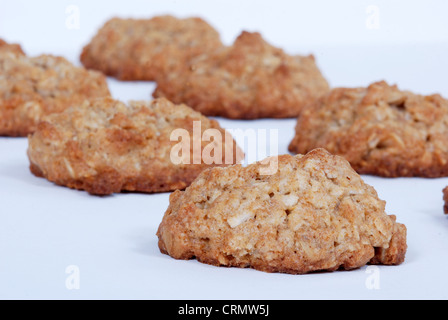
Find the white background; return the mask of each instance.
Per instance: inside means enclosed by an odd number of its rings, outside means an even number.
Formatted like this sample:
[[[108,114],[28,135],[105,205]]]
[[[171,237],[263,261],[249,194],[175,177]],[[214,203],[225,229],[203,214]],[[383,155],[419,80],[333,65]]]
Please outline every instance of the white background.
[[[387,179],[365,176],[365,181],[375,187],[381,198],[387,201],[386,212],[396,215],[408,227],[408,251],[405,262],[399,266],[364,267],[353,271],[301,275],[269,274],[249,269],[219,268],[192,261],[177,261],[159,252],[155,233],[168,203],[168,194],[120,194],[107,197],[94,197],[82,192],[60,187],[30,174],[26,156],[27,140],[23,138],[0,138],[0,298],[5,299],[447,299],[448,221],[442,210],[442,188],[448,184],[448,178],[432,179]],[[63,55],[76,64],[82,48],[105,21],[113,16],[132,17],[149,17],[159,14],[171,13],[180,17],[201,16],[219,30],[225,43],[229,45],[241,30],[260,31],[267,40],[291,53],[303,54],[314,53],[320,68],[332,86],[362,86],[383,79],[402,88],[425,94],[439,93],[448,98],[448,34],[448,1],[217,1],[19,1],[0,0],[0,38],[20,43],[29,55],[45,53]],[[235,121],[218,119],[224,128],[263,128],[279,130],[278,153],[287,153],[287,146],[293,135],[295,119],[279,120]],[[114,97],[125,101],[131,99],[149,99],[155,84],[148,82],[120,82],[109,78],[110,87]],[[73,274],[65,273],[71,265],[79,271],[79,289],[68,289],[67,281]],[[79,24],[73,28],[73,4],[79,13]],[[374,275],[378,281],[376,289],[369,286]]]

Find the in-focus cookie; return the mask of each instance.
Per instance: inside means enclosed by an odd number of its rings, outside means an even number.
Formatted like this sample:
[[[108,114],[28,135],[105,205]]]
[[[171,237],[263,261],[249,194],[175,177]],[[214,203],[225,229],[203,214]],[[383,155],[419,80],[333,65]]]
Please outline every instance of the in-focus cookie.
[[[157,97],[165,97],[177,103],[185,103],[204,114],[211,116],[220,116],[237,119],[276,118],[297,117],[302,108],[328,92],[329,86],[317,67],[313,56],[293,56],[286,54],[283,50],[273,47],[264,40],[259,33],[243,32],[230,47],[224,47],[210,54],[203,55],[193,60],[183,68],[179,68],[174,72],[163,74],[157,78],[157,87],[152,96]]]
[[[94,37],[89,44],[84,47],[81,56],[81,61],[85,67],[98,70],[106,74],[122,80],[154,80],[159,72],[168,72],[177,65],[185,63],[193,57],[218,47],[222,46],[218,32],[206,22],[200,18],[192,18],[180,19],[167,15],[165,16],[158,16],[151,19],[128,19],[114,18],[106,22]]]
[[[95,71],[89,71],[83,68],[76,67],[64,58],[48,55],[43,55],[35,57],[28,57],[18,51],[21,47],[10,50],[2,50],[0,45],[0,136],[25,136],[35,130],[38,123],[43,116],[62,111],[71,105],[78,104],[89,98],[108,96],[110,95],[105,76]]]
[[[278,171],[272,175],[260,175],[260,169],[266,165],[258,163],[244,167],[237,165],[225,168],[214,168],[206,170],[184,191],[177,191],[171,194],[169,206],[158,229],[159,247],[161,251],[177,259],[195,258],[202,262],[218,266],[249,267],[268,272],[283,272],[297,274],[323,270],[352,269],[368,264],[399,264],[404,261],[406,249],[406,226],[395,222],[395,216],[385,214],[385,202],[379,199],[375,190],[365,183],[342,157],[334,156],[322,149],[316,149],[305,155],[283,155],[278,158]]]
[[[14,44],[8,43],[2,39],[0,39],[0,53],[5,51],[12,52],[19,55],[24,55],[24,52],[19,44]]]
[[[105,195],[122,191],[159,192],[186,188],[203,169],[211,166],[233,164],[242,159],[242,152],[215,120],[210,120],[185,105],[175,105],[165,99],[158,99],[151,102],[139,101],[132,101],[128,105],[110,98],[102,98],[84,102],[61,113],[48,116],[39,125],[35,133],[29,137],[28,155],[30,162],[30,169],[35,175],[44,177],[57,184],[72,188],[85,190],[92,194]],[[210,139],[204,137],[210,133],[218,133]],[[209,155],[220,157],[216,160],[205,157]]]
[[[358,173],[392,177],[408,176],[439,177],[448,175],[448,101],[437,94],[425,96],[399,90],[396,85],[390,86],[384,81],[371,84],[368,88],[337,88],[313,106],[307,108],[300,114],[296,127],[296,135],[288,147],[291,152],[303,154],[315,148],[325,148],[331,153],[344,156]]]

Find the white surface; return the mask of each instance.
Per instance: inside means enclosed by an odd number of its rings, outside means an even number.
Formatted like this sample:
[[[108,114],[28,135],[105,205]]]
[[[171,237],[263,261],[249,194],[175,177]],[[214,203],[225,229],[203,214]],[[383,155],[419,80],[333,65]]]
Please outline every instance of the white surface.
[[[16,0],[12,1],[0,0],[0,30],[2,35],[10,40],[25,41],[25,48],[37,50],[51,50],[71,48],[78,51],[107,19],[117,15],[125,17],[149,17],[156,14],[174,14],[182,17],[194,15],[201,15],[220,31],[225,42],[229,44],[242,29],[253,31],[261,31],[266,38],[275,44],[284,47],[295,42],[311,48],[317,45],[345,45],[358,44],[367,45],[433,43],[448,41],[446,13],[448,9],[448,3],[444,0],[403,0],[399,1],[379,0],[343,0],[339,1],[325,0],[278,0],[274,1],[260,0],[219,0],[215,1],[201,0],[122,0],[97,1],[85,0]],[[77,6],[79,15],[79,28],[73,28],[73,22],[70,18],[72,6]],[[377,15],[379,24],[375,26],[376,19],[371,19],[372,15]]]
[[[368,289],[372,269],[366,267],[348,272],[320,273],[305,275],[270,274],[249,269],[219,268],[192,261],[177,261],[159,252],[155,234],[168,203],[168,193],[150,195],[129,193],[103,197],[90,196],[86,193],[56,186],[44,179],[34,177],[29,171],[26,154],[27,142],[25,138],[0,138],[0,299],[355,299],[448,299],[446,268],[448,261],[448,220],[442,211],[442,188],[448,185],[448,178],[432,179],[387,179],[365,176],[365,181],[375,187],[381,198],[387,201],[386,211],[408,227],[408,251],[405,262],[399,266],[379,266],[379,288]],[[293,7],[287,1],[250,3],[243,6],[231,1],[208,2],[160,1],[127,1],[122,8],[118,2],[107,2],[107,9],[92,1],[42,1],[38,3],[31,1],[4,2],[0,3],[0,37],[20,42],[28,52],[34,54],[45,52],[64,55],[77,64],[81,47],[110,15],[138,16],[172,12],[182,15],[201,15],[218,27],[229,42],[242,28],[264,31],[268,39],[291,52],[313,52],[323,72],[333,86],[362,86],[376,80],[385,79],[403,88],[426,94],[436,92],[448,97],[446,52],[448,48],[446,11],[448,2],[432,1],[420,5],[415,1],[388,6],[385,1],[342,1],[348,6],[337,6],[328,2],[301,2]],[[288,144],[292,137],[295,120],[234,121],[218,119],[224,128],[277,128],[279,132],[279,153],[286,153]],[[114,97],[124,100],[149,98],[154,87],[152,83],[121,82],[108,79]],[[64,27],[66,17],[65,8],[70,4],[78,4],[81,15],[80,30],[69,30]],[[372,4],[380,7],[380,30],[365,29],[366,7]],[[68,290],[66,268],[73,265],[79,268],[79,289]]]

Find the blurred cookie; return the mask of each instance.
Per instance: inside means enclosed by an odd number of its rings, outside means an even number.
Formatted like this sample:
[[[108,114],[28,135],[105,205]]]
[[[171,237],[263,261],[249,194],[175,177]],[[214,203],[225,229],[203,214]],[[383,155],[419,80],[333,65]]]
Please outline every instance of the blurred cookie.
[[[443,189],[443,193],[444,209],[444,213],[447,214],[448,214],[448,186]]]
[[[157,87],[152,96],[157,97],[165,97],[176,103],[185,103],[204,114],[210,116],[220,116],[235,119],[280,118],[296,117],[303,107],[313,102],[327,92],[329,88],[327,83],[317,67],[313,56],[290,56],[280,49],[273,47],[264,40],[259,33],[243,32],[230,47],[224,47],[212,53],[203,55],[193,60],[183,68],[179,68],[174,72],[163,74],[157,78]]]
[[[182,65],[195,56],[222,46],[218,32],[206,22],[199,18],[192,18],[180,19],[167,15],[165,16],[158,16],[151,19],[128,19],[114,18],[106,22],[94,37],[89,44],[84,47],[81,56],[81,61],[85,67],[98,70],[106,74],[122,80],[155,80],[157,73],[168,72],[177,65]]]
[[[24,53],[20,45],[18,44],[12,44],[8,43],[2,39],[0,39],[0,53],[5,52],[11,52],[20,55],[24,55]]]
[[[66,110],[62,113],[48,116],[39,124],[35,133],[29,137],[28,155],[30,162],[30,169],[35,175],[44,177],[57,184],[72,188],[85,190],[92,194],[105,195],[122,191],[159,192],[185,188],[204,169],[211,166],[233,164],[242,159],[242,154],[231,137],[227,136],[225,132],[216,121],[208,119],[185,105],[175,105],[165,99],[158,99],[151,102],[139,101],[132,101],[128,105],[110,98],[99,98],[82,103]],[[212,161],[204,156],[214,152],[213,156],[219,156],[218,161]],[[177,150],[180,139],[187,143],[185,148]],[[210,132],[219,133],[212,139],[204,138]],[[185,135],[181,139],[179,135],[172,136],[176,129]],[[226,158],[226,152],[230,152],[230,156]],[[211,149],[210,144],[218,147]]]
[[[105,76],[95,71],[89,71],[82,68],[76,67],[64,58],[47,55],[43,55],[35,57],[28,57],[18,51],[18,47],[12,50],[3,50],[0,45],[0,136],[25,136],[35,130],[40,119],[46,115],[62,111],[71,105],[76,105],[89,98],[108,96],[109,92]]]
[[[195,258],[201,262],[219,266],[249,267],[268,272],[282,272],[299,274],[316,271],[358,268],[368,263],[383,264],[399,264],[404,261],[406,249],[406,226],[395,222],[395,216],[389,216],[384,212],[385,202],[379,199],[375,190],[365,183],[342,157],[334,156],[322,149],[316,149],[305,155],[279,155],[277,172],[271,175],[262,175],[260,170],[267,164],[257,163],[244,167],[237,165],[225,168],[205,169],[185,191],[176,191],[170,195],[170,203],[157,232],[161,252],[179,260]]]
[[[333,90],[315,105],[305,109],[298,118],[295,136],[288,148],[291,152],[303,154],[315,148],[325,148],[331,153],[344,156],[359,174],[370,174],[388,177],[412,176],[429,177],[448,176],[448,101],[437,94],[425,96],[399,90],[396,85],[390,86],[384,81],[371,84],[368,88],[338,88]]]

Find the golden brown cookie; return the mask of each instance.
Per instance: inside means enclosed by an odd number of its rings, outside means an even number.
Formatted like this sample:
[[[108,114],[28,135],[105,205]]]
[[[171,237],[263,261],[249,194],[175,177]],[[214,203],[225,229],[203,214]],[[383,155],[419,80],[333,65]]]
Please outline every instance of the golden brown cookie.
[[[109,92],[106,79],[100,72],[84,70],[84,68],[76,67],[64,58],[47,55],[43,55],[35,57],[28,57],[18,52],[16,47],[13,51],[0,49],[0,136],[25,136],[35,130],[39,121],[43,116],[53,113],[60,112],[71,105],[76,105],[89,98],[108,96]]]
[[[39,124],[35,133],[29,137],[28,155],[30,162],[30,169],[35,175],[44,177],[57,184],[72,188],[85,190],[92,194],[105,195],[122,191],[159,192],[185,188],[204,169],[214,165],[224,165],[238,163],[242,158],[242,152],[236,145],[231,136],[226,136],[225,132],[215,120],[210,120],[185,105],[175,105],[165,99],[158,99],[151,102],[139,101],[131,101],[128,105],[110,98],[99,98],[79,104],[60,113],[48,116]],[[211,161],[206,156],[211,153],[210,143],[220,146],[212,151],[221,153],[219,161]],[[222,140],[207,139],[203,136],[212,130],[221,134]],[[188,135],[185,139],[172,136],[174,130],[180,130]],[[181,142],[185,142],[190,139],[185,152],[175,149]],[[195,155],[195,148],[199,148],[199,159]],[[231,157],[225,158],[227,152],[231,152]]]
[[[157,74],[161,72],[168,72],[177,65],[185,63],[193,57],[218,47],[222,46],[218,32],[206,22],[199,18],[192,18],[180,19],[167,15],[165,16],[158,16],[151,19],[129,19],[113,18],[105,23],[88,45],[84,47],[81,56],[81,61],[85,67],[97,70],[121,80],[154,80]]]
[[[342,157],[334,156],[322,149],[316,149],[305,155],[283,155],[278,157],[278,171],[272,175],[259,174],[265,164],[257,163],[244,167],[237,165],[225,168],[205,169],[185,191],[176,191],[170,195],[170,204],[157,231],[160,251],[178,259],[188,259],[195,258],[201,262],[219,266],[249,267],[268,272],[281,272],[299,274],[316,271],[358,268],[368,263],[397,265],[404,261],[406,249],[406,226],[395,222],[395,216],[385,214],[385,202],[379,199],[375,190],[365,183]]]
[[[2,39],[0,39],[0,53],[5,51],[12,52],[19,55],[24,55],[24,53],[20,45],[18,44],[12,44],[8,43]]]
[[[221,116],[234,119],[278,118],[297,117],[302,108],[328,92],[329,86],[317,67],[313,56],[290,56],[280,49],[272,46],[265,41],[259,33],[243,32],[230,47],[224,47],[212,53],[202,55],[194,59],[183,68],[178,68],[174,72],[162,74],[157,78],[157,87],[152,96],[157,97],[165,97],[176,103],[185,103],[204,114],[210,116]]]
[[[324,148],[334,154],[344,156],[358,173],[377,175],[387,177],[413,176],[428,177],[448,176],[448,101],[437,94],[425,96],[399,90],[396,85],[390,86],[384,81],[371,84],[368,88],[337,88],[314,105],[304,110],[298,118],[295,136],[288,148],[291,152],[303,154],[315,148]]]

